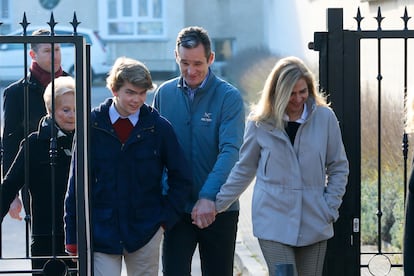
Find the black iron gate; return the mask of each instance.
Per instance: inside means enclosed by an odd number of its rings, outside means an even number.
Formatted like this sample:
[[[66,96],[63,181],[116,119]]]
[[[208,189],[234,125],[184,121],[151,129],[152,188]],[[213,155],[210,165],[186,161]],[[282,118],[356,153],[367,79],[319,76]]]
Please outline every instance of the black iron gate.
[[[54,29],[58,23],[54,21],[53,12],[48,23],[50,30],[51,36],[32,36],[26,33],[26,29],[30,23],[27,21],[25,13],[21,24],[23,36],[0,36],[0,44],[6,43],[11,44],[23,44],[24,46],[21,57],[24,61],[24,71],[22,71],[22,77],[26,75],[28,64],[27,59],[28,45],[32,43],[49,43],[53,46],[56,43],[68,43],[74,46],[76,95],[76,135],[75,137],[77,145],[76,158],[76,166],[77,210],[78,256],[76,256],[78,267],[75,272],[79,275],[93,275],[91,254],[92,250],[90,236],[89,212],[88,187],[88,163],[86,158],[89,148],[89,132],[88,127],[90,108],[90,85],[91,81],[90,66],[90,45],[87,45],[85,38],[77,33],[77,26],[81,23],[77,21],[75,12],[72,22],[68,22],[73,26],[73,35],[56,35]],[[0,229],[0,262],[15,261],[31,259],[29,248],[30,241],[29,234],[30,228],[26,227],[26,256],[3,257],[2,234],[5,229]],[[8,268],[5,269],[0,267],[0,274],[16,275],[16,273],[25,274],[36,274],[43,275],[41,271],[29,269],[23,269],[17,265],[17,267],[4,265]],[[61,257],[52,255],[49,259],[50,266],[58,264]],[[25,215],[29,217],[26,222],[28,224],[30,220],[30,215]],[[27,75],[24,80],[27,84]],[[25,237],[16,237],[23,240]],[[52,68],[52,76],[55,75]],[[52,52],[52,61],[53,59],[53,50]]]
[[[409,18],[406,8],[402,16],[402,30],[382,30],[383,18],[380,7],[374,20],[377,28],[373,30],[361,30],[363,18],[358,7],[355,18],[357,25],[357,30],[343,30],[343,10],[339,8],[327,9],[327,32],[314,32],[314,42],[309,44],[309,48],[319,52],[319,72],[320,88],[329,93],[331,102],[340,122],[345,146],[350,165],[350,172],[347,190],[340,212],[340,218],[335,225],[335,237],[329,240],[324,275],[402,275],[402,251],[401,246],[403,222],[403,209],[406,190],[407,176],[408,145],[409,136],[404,132],[404,116],[405,102],[410,85],[408,78],[411,66],[409,56],[414,54],[411,50],[411,43],[414,36],[414,31],[407,28]],[[390,80],[398,83],[392,92],[398,97],[398,104],[393,104],[386,94],[391,94],[385,82]],[[361,61],[368,56],[373,57],[373,61],[367,61],[368,65],[363,65]],[[385,59],[394,59],[393,65],[386,65]],[[386,43],[391,40],[399,46],[391,46]],[[390,158],[386,153],[397,157],[387,164]],[[394,127],[398,130],[391,134],[387,130]],[[401,68],[401,73],[389,72],[397,70],[397,66]],[[387,147],[392,147],[391,153],[387,151]],[[370,219],[374,225],[369,225]],[[395,134],[396,138],[389,137]],[[389,229],[391,224],[394,229]]]

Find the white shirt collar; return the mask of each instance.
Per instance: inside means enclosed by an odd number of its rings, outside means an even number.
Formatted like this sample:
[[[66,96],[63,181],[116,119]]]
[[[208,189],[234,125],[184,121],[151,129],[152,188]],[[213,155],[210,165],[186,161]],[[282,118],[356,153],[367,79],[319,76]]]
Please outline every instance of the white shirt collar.
[[[294,122],[300,123],[304,123],[306,120],[308,116],[308,108],[306,104],[304,104],[304,108],[302,112],[301,117]],[[289,121],[289,116],[285,113],[283,118],[285,121]]]
[[[114,124],[121,116],[121,118],[125,118],[126,117],[122,117],[118,112],[115,107],[114,101],[113,101],[109,109],[109,116],[112,124]],[[132,114],[127,117],[129,119],[133,126],[135,126],[137,123],[139,119],[139,114],[140,110],[139,109],[136,113]]]

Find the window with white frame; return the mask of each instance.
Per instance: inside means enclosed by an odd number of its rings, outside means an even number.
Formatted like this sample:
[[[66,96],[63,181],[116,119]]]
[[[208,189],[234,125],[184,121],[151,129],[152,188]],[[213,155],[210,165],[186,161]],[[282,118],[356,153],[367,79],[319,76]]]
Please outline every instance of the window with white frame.
[[[2,25],[0,25],[0,34],[7,34],[11,32],[11,27],[10,8],[10,4],[11,0],[0,0],[0,22],[2,22]]]
[[[101,0],[102,5],[99,5],[101,9],[100,14],[102,15],[100,24],[101,26],[101,34],[106,39],[124,39],[157,38],[164,36],[164,0]]]

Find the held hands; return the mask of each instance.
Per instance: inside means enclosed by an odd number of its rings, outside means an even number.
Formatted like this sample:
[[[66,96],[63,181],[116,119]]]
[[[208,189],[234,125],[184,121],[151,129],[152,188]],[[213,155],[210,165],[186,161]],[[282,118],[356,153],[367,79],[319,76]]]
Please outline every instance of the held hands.
[[[192,211],[191,216],[193,221],[192,223],[196,225],[201,229],[208,227],[211,224],[215,221],[215,217],[217,213],[215,209],[215,202],[207,199],[199,199],[196,203]]]
[[[10,205],[9,210],[9,214],[13,219],[22,220],[22,216],[20,216],[20,212],[22,211],[22,203],[19,197],[17,195]]]

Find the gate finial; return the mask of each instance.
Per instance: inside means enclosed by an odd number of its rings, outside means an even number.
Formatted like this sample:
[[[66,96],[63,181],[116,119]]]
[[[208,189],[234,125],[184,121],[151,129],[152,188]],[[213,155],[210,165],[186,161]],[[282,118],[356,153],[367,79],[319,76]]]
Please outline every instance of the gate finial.
[[[24,12],[23,18],[22,22],[18,23],[23,27],[23,36],[26,36],[27,34],[27,28],[30,23],[27,21],[26,12]]]
[[[377,17],[374,18],[376,19],[378,23],[378,27],[377,29],[378,31],[382,30],[381,25],[382,20],[386,17],[382,17],[381,13],[381,9],[379,6],[378,9]]]
[[[74,35],[77,35],[77,26],[82,23],[77,20],[76,12],[75,11],[73,17],[72,22],[68,22],[73,26],[74,31]]]
[[[54,28],[57,23],[54,19],[54,16],[52,11],[51,14],[50,21],[46,23],[50,26],[51,32],[51,36],[54,36],[55,32],[54,33]]]
[[[358,7],[357,14],[357,16],[353,18],[357,21],[358,28],[357,26],[357,31],[361,31],[361,23],[364,18],[363,16],[362,18],[360,11],[360,7]]]
[[[400,18],[403,19],[404,23],[404,30],[408,30],[408,21],[409,21],[411,17],[408,16],[407,7],[405,7],[404,16]]]

